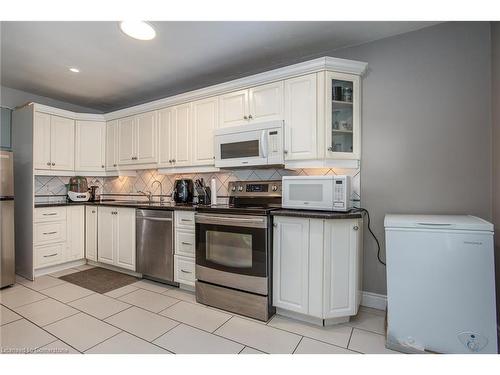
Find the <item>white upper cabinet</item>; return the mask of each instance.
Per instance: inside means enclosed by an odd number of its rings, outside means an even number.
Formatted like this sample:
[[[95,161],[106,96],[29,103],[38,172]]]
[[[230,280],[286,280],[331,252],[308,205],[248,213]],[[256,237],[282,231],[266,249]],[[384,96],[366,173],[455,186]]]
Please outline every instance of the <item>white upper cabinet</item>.
[[[157,163],[157,112],[153,111],[138,115],[136,121],[137,121],[136,128],[136,162],[141,164],[152,163]]]
[[[192,165],[214,165],[214,131],[218,125],[218,101],[216,97],[197,101],[192,104]]]
[[[157,162],[157,112],[153,111],[129,117],[118,120],[118,165],[151,164]]]
[[[325,111],[325,157],[328,159],[360,159],[361,153],[361,148],[360,119],[361,115],[360,96],[360,77],[356,75],[330,72],[326,72]]]
[[[247,89],[222,95],[219,97],[220,115],[220,127],[228,127],[246,124],[248,123],[249,105],[249,94]]]
[[[51,165],[50,145],[51,143],[51,133],[50,129],[51,115],[39,112],[35,112],[34,118],[33,135],[33,153],[34,169],[50,169]]]
[[[70,171],[74,170],[74,160],[75,124],[74,120],[56,116],[51,116],[51,163],[52,169]]]
[[[106,123],[106,133],[105,140],[106,138],[105,157],[105,162],[106,170],[116,170],[118,166],[118,120],[114,120]]]
[[[257,122],[280,120],[283,118],[283,81],[280,81],[230,93],[219,96],[219,109],[220,114],[219,127],[226,127],[242,125]]]
[[[136,123],[134,115],[133,117],[129,117],[118,120],[118,165],[134,164],[135,159]]]
[[[35,113],[33,150],[34,166],[35,169],[46,169],[66,171],[74,171],[75,133],[75,124],[74,120],[62,117],[37,112]]]
[[[172,129],[174,120],[175,112],[175,107],[172,107],[164,109],[158,111],[158,143],[159,165],[163,167],[172,167]]]
[[[285,160],[300,160],[317,159],[318,155],[317,106],[317,77],[315,73],[309,75],[293,78],[285,81],[284,86],[284,91],[285,105],[284,114]]]
[[[283,117],[283,81],[276,82],[259,86],[249,89],[249,121],[260,121],[258,122],[266,121],[281,120]]]
[[[105,122],[89,121],[76,121],[75,156],[75,171],[104,171],[106,162],[105,163],[106,155],[105,151],[106,147],[106,126]]]
[[[158,115],[159,141],[159,166],[165,168],[170,168],[187,166],[191,165],[191,103],[181,105],[160,110]]]

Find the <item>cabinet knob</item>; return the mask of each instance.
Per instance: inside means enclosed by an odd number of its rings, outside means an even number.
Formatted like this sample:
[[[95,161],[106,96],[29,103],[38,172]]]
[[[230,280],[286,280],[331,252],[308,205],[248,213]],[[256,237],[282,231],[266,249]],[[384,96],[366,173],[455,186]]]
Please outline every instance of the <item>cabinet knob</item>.
[[[328,147],[328,151],[333,151],[333,147],[329,146],[331,147]]]
[[[92,213],[95,213],[97,211],[93,210],[92,209]]]
[[[246,120],[248,120],[248,116],[244,115],[243,119],[244,118]]]
[[[53,162],[50,164],[53,166],[55,166],[55,163]]]
[[[285,155],[289,153],[288,152],[287,150],[283,150],[283,152]]]
[[[172,159],[172,162],[175,163],[176,161],[176,159]]]
[[[356,231],[360,228],[358,226],[354,226],[353,229],[355,231]]]
[[[250,114],[248,117],[248,119],[253,119],[253,116]]]
[[[117,164],[113,164],[114,167],[117,167]]]
[[[101,168],[105,168],[105,166],[103,165],[101,165]]]
[[[47,166],[50,166],[52,164],[49,162],[47,162]]]

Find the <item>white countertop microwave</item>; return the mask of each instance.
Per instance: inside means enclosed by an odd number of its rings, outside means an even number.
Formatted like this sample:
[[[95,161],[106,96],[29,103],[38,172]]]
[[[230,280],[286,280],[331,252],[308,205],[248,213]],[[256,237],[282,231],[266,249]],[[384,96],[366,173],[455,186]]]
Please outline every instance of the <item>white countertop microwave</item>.
[[[351,176],[345,175],[331,175],[327,176],[284,176],[282,182],[282,208],[318,210],[329,211],[346,211],[350,210],[352,206],[350,197],[351,195]]]
[[[215,130],[215,167],[224,168],[275,165],[280,165],[284,164],[283,151],[283,121],[273,121],[218,129]]]

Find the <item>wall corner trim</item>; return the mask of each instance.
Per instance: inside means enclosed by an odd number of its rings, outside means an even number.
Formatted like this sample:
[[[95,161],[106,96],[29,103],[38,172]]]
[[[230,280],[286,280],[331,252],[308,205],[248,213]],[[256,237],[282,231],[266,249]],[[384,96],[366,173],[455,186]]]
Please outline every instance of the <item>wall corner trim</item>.
[[[371,292],[363,291],[362,294],[361,301],[361,305],[363,306],[381,310],[386,310],[387,306],[387,296],[385,295],[373,293]]]

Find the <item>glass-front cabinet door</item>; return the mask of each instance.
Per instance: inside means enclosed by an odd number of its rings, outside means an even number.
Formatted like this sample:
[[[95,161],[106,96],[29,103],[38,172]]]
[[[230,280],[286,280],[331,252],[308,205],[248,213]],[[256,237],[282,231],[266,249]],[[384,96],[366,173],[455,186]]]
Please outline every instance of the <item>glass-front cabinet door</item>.
[[[337,159],[360,159],[360,80],[359,76],[340,73],[327,72],[326,77],[326,132],[325,136],[326,144],[326,158]]]

